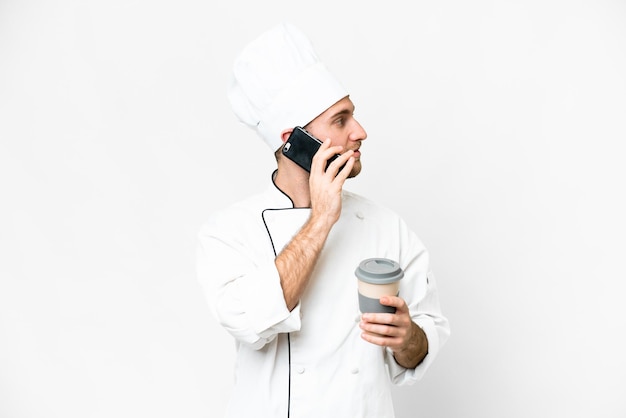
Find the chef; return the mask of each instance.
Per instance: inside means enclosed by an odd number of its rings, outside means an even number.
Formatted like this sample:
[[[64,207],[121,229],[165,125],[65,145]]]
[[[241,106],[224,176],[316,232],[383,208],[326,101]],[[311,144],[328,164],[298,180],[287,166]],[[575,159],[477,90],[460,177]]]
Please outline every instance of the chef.
[[[276,155],[277,169],[267,175],[267,189],[211,214],[198,233],[198,278],[213,316],[234,338],[236,350],[235,382],[227,410],[227,418],[264,417],[395,417],[390,386],[413,384],[422,377],[449,336],[449,323],[441,311],[435,282],[426,248],[407,224],[390,209],[343,188],[347,180],[361,172],[361,145],[368,135],[355,116],[355,106],[346,90],[319,59],[307,37],[290,23],[280,23],[247,45],[235,60],[229,97],[234,113],[246,125],[254,129]],[[383,296],[379,303],[395,308],[395,313],[360,313],[355,269],[362,259],[381,257],[396,260],[404,271],[398,295]],[[283,155],[280,150],[298,125],[322,141],[309,172]],[[336,40],[342,49],[347,47],[342,39]]]

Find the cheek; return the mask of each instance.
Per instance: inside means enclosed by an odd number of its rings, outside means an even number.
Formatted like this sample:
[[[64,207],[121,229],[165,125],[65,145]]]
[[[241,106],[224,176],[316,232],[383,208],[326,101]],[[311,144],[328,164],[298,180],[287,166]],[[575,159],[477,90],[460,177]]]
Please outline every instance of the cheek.
[[[349,148],[348,143],[349,143],[348,139],[342,136],[343,137],[337,137],[333,138],[332,145],[338,145],[342,146],[346,151]]]

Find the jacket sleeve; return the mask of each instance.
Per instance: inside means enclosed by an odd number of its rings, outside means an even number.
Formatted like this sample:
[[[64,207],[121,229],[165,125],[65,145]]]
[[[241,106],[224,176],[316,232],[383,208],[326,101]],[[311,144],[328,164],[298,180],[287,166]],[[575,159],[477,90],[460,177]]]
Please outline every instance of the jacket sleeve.
[[[300,304],[290,312],[286,306],[278,273],[271,253],[264,254],[259,248],[267,248],[267,236],[256,232],[256,225],[235,224],[216,216],[203,225],[198,234],[197,257],[197,275],[211,312],[221,325],[240,343],[259,349],[276,337],[278,333],[285,333],[299,330],[301,325],[300,318]]]
[[[386,356],[390,374],[393,383],[399,385],[412,384],[422,378],[437,356],[441,348],[450,336],[450,328],[448,320],[442,313],[434,274],[430,269],[428,252],[417,236],[401,221],[400,225],[401,241],[401,264],[405,272],[405,278],[401,281],[400,296],[404,298],[409,308],[412,319],[424,332],[428,340],[428,353],[422,362],[415,369],[407,369],[396,363],[391,350],[386,348]]]

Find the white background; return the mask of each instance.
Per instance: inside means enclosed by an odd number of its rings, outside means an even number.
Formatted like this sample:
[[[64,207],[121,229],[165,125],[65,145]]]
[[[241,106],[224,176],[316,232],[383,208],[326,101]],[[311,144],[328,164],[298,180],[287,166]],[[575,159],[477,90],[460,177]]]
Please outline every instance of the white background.
[[[236,52],[262,31],[286,18],[310,36],[321,58],[353,94],[357,116],[370,134],[363,147],[364,172],[347,187],[388,205],[404,216],[428,247],[453,335],[422,382],[395,391],[398,418],[625,417],[626,391],[624,280],[626,93],[626,4],[622,1],[467,1],[427,2],[182,0],[38,1],[0,0],[0,418],[220,417],[232,384],[233,343],[210,316],[195,278],[195,234],[210,212],[265,187],[274,164],[270,149],[234,118],[225,96],[230,68]]]

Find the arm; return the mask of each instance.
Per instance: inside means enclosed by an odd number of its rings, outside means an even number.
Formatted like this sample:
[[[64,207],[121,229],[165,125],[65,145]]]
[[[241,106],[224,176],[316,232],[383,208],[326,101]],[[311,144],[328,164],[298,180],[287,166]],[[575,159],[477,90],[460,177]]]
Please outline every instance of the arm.
[[[280,253],[275,260],[276,267],[279,273],[280,281],[287,307],[290,311],[294,309],[306,287],[323,246],[333,224],[312,215],[303,227],[287,246]]]
[[[390,363],[391,375],[395,383],[404,384],[419,379],[432,363],[449,336],[450,330],[448,321],[441,311],[435,277],[430,269],[428,253],[421,242],[402,220],[399,226],[401,253],[399,257],[405,270],[405,277],[401,283],[400,297],[392,296],[381,297],[380,303],[397,308],[395,314],[363,314],[361,324],[362,338],[371,343],[386,347],[389,357],[393,357]]]
[[[212,313],[222,326],[240,342],[258,349],[274,339],[277,334],[298,330],[300,326],[299,312],[295,309],[308,281],[318,256],[332,226],[336,222],[323,207],[317,194],[324,194],[323,190],[317,192],[308,221],[277,256],[271,258],[256,249],[266,244],[266,225],[258,225],[255,214],[248,213],[248,206],[244,205],[215,213],[201,229],[198,234],[197,275]],[[325,188],[319,180],[311,188],[316,191]],[[341,205],[341,200],[330,200]]]
[[[308,220],[302,228],[277,256],[275,262],[280,278],[286,304],[289,310],[293,310],[300,299],[310,279],[313,270],[330,231],[339,218],[341,211],[341,193],[343,185],[354,163],[352,156],[353,152],[349,151],[338,158],[325,170],[327,160],[342,149],[338,146],[330,147],[330,141],[325,141],[313,159],[309,181],[309,187],[311,210],[311,214]],[[339,168],[345,164],[346,167],[338,173]]]

